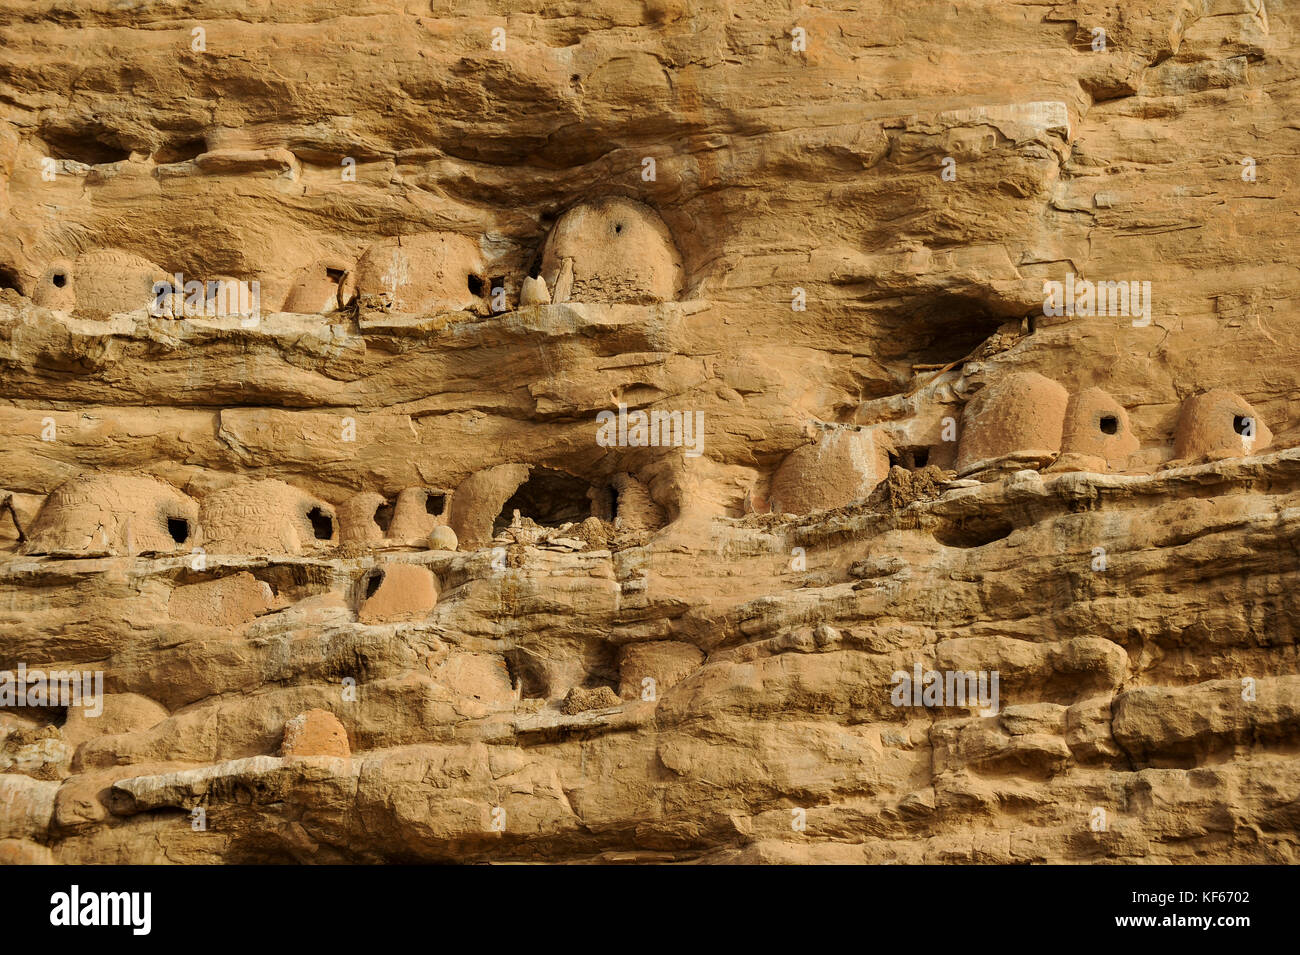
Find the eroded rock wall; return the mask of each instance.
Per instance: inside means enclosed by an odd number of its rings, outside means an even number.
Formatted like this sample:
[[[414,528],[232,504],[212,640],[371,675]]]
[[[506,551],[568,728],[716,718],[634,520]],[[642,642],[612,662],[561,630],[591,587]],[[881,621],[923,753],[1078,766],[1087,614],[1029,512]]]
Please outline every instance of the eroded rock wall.
[[[620,861],[833,862],[1296,861],[1300,664],[1296,651],[1300,442],[1295,205],[1296,11],[1255,0],[1020,5],[980,2],[775,7],[758,3],[220,2],[197,5],[0,3],[0,858],[60,862]],[[87,699],[47,692],[79,674]]]

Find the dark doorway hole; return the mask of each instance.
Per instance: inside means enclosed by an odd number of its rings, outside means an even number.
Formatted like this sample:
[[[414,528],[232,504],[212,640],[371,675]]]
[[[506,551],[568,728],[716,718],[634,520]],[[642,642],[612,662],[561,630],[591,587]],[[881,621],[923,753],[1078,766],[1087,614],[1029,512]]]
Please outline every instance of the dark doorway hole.
[[[308,512],[307,516],[312,526],[314,535],[317,540],[329,541],[333,536],[333,521],[331,516],[327,514],[319,507],[314,507]]]
[[[168,144],[159,149],[153,156],[154,162],[160,165],[178,163],[192,160],[207,151],[205,140],[200,138]]]
[[[505,652],[504,657],[512,687],[519,687],[521,699],[546,699],[550,692],[550,681],[544,661],[540,660],[527,650],[515,649]]]
[[[1100,419],[1099,427],[1102,432],[1109,435],[1116,434],[1118,429],[1118,420],[1117,416],[1111,415],[1103,415]]]
[[[21,292],[20,281],[17,272],[7,267],[0,267],[0,289],[6,288]]]
[[[994,517],[974,516],[944,524],[935,530],[934,535],[937,541],[946,546],[960,548],[972,548],[981,547],[1007,537],[1013,532],[1014,528],[1008,521]]]
[[[190,532],[188,520],[181,518],[167,518],[167,524],[168,532],[174,541],[178,544],[182,544],[189,538]]]
[[[61,288],[65,287],[67,283],[67,274],[63,272],[55,272],[52,276],[51,280],[53,285],[56,287]]]
[[[467,287],[470,294],[476,297],[481,297],[483,292],[483,287],[484,283],[481,276],[470,274],[467,279]]]
[[[590,492],[591,486],[587,481],[553,469],[539,467],[533,469],[529,477],[506,502],[494,525],[494,532],[510,525],[515,510],[519,510],[522,517],[530,518],[539,525],[553,527],[584,520],[592,514]]]
[[[326,268],[326,275],[328,279],[336,284],[340,283],[344,277],[345,274],[345,270],[336,268]]]
[[[616,223],[614,230],[616,234],[621,234],[623,227],[623,223]]]
[[[365,583],[365,599],[373,597],[380,587],[384,578],[384,573],[381,571],[374,571],[367,576]]]
[[[1250,416],[1235,415],[1233,424],[1235,432],[1240,435],[1253,434],[1254,430],[1253,420]]]
[[[383,532],[387,533],[394,515],[395,505],[391,502],[386,502],[378,506],[374,514],[374,521]]]
[[[900,466],[912,470],[918,470],[926,467],[929,461],[930,450],[929,446],[904,446],[889,452],[890,466]]]
[[[440,516],[444,511],[446,498],[445,494],[429,492],[426,496],[425,507],[427,515]]]

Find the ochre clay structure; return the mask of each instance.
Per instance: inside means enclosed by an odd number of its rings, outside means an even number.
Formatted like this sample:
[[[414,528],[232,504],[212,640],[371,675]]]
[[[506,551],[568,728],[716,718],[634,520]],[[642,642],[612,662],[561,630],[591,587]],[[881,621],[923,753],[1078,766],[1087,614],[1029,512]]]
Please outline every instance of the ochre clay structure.
[[[346,265],[340,260],[323,259],[306,266],[297,276],[282,306],[281,311],[312,314],[331,312],[339,306],[339,287],[347,271]]]
[[[609,197],[577,205],[560,216],[543,247],[540,277],[545,281],[553,302],[644,303],[671,301],[679,295],[683,280],[683,265],[669,230],[657,213],[644,204],[621,197]]]
[[[194,501],[171,486],[152,478],[122,474],[86,474],[61,484],[50,494],[29,531],[24,554],[72,557],[188,552],[194,541],[199,509]]]
[[[210,554],[273,554],[296,555],[312,549],[337,543],[339,534],[334,509],[328,504],[282,481],[268,480],[236,484],[204,497],[200,513],[204,545]]]
[[[998,463],[1009,457],[1021,459],[1049,459],[1060,453],[1069,395],[1063,386],[1035,372],[1009,374],[994,381],[981,390],[963,409],[956,469],[961,476]]]
[[[446,523],[449,492],[421,487],[410,487],[402,490],[395,501],[392,519],[387,533],[390,538],[404,540],[427,537],[438,525]]]
[[[439,587],[436,577],[427,569],[418,565],[389,562],[367,575],[365,596],[358,613],[360,623],[373,624],[420,620],[427,616],[437,602]]]
[[[71,311],[79,317],[104,321],[117,313],[129,313],[148,308],[153,304],[155,283],[168,281],[169,277],[160,267],[137,255],[117,249],[95,249],[79,254],[74,260],[60,259],[51,264],[35,283],[32,298],[36,303],[58,311]]]
[[[1078,470],[1123,470],[1131,455],[1140,449],[1140,441],[1133,431],[1127,411],[1113,396],[1098,388],[1088,388],[1070,397],[1066,411],[1061,442],[1062,458],[1054,465],[1054,469],[1064,469],[1065,459],[1070,459],[1070,466]]]
[[[319,709],[312,709],[296,716],[286,722],[280,753],[286,757],[298,757],[321,756],[348,758],[351,754],[346,730],[340,721],[332,713]]]
[[[172,593],[167,606],[168,614],[174,619],[214,627],[238,627],[271,610],[274,604],[274,595],[269,585],[246,572],[223,577],[210,581],[177,587]]]
[[[1300,321],[1300,164],[1294,159],[1300,7],[1278,3],[754,3],[128,3],[63,0],[0,9],[0,862],[69,864],[1295,864],[1300,725]],[[260,288],[258,315],[215,315],[183,294],[151,306],[154,283],[176,278]],[[19,669],[102,676],[102,707],[8,696]],[[287,927],[340,919],[296,907],[286,888]],[[344,887],[329,892],[369,925],[371,912]]]
[[[1273,441],[1273,435],[1252,406],[1241,397],[1224,389],[1214,389],[1189,398],[1182,403],[1175,434],[1174,457],[1181,460],[1199,461],[1248,456],[1267,449]]]
[[[374,306],[382,299],[385,307],[397,312],[420,313],[469,309],[486,305],[488,292],[483,274],[483,261],[477,243],[465,236],[449,233],[435,233],[384,240],[371,245],[344,279],[338,295],[341,304],[349,304],[359,296],[362,306]]]
[[[339,525],[339,540],[344,543],[357,542],[365,543],[384,540],[393,515],[393,504],[382,495],[371,491],[366,491],[352,496],[342,503],[337,510]]]
[[[664,510],[653,498],[645,484],[630,474],[621,472],[614,475],[611,481],[611,487],[616,497],[612,506],[614,519],[619,528],[632,532],[652,532],[661,529],[667,522]]]
[[[452,499],[448,523],[463,547],[473,548],[485,545],[493,536],[493,525],[503,506],[527,478],[530,470],[527,464],[503,464],[472,475],[457,487]]]
[[[822,435],[816,443],[797,449],[787,456],[773,477],[770,498],[773,511],[777,513],[807,514],[819,510],[841,507],[865,498],[885,476],[890,466],[887,446],[873,432],[849,428],[835,428]]]
[[[620,683],[617,693],[624,699],[654,698],[659,692],[666,691],[696,670],[703,662],[703,653],[694,645],[677,641],[655,641],[628,645],[620,649],[618,659]]]

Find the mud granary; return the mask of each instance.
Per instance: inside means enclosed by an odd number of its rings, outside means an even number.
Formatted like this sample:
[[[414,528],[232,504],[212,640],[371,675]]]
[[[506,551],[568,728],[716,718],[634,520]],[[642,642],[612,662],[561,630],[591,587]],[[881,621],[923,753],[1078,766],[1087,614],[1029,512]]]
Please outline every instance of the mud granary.
[[[253,17],[74,0],[57,6],[0,4],[0,666],[103,672],[104,708],[0,706],[0,859],[36,862],[1295,862],[1300,460],[1295,130],[1298,12],[1272,3],[1016,6],[984,0],[891,11],[879,5],[587,4],[559,11],[387,3],[263,5]],[[893,705],[892,674],[997,672],[1000,707]],[[1045,310],[1045,282],[1150,282],[1146,317]],[[597,441],[598,414],[619,409],[701,420],[700,447]],[[257,315],[150,304],[155,282],[259,283]]]

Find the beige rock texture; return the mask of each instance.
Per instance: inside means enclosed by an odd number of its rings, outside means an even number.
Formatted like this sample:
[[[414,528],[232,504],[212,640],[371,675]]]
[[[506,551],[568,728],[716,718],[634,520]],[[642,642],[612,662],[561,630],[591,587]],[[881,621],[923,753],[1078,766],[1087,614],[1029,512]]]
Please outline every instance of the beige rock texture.
[[[6,3],[0,22],[0,672],[102,673],[103,713],[77,703],[0,704],[0,862],[37,864],[642,863],[1300,863],[1300,548],[1300,236],[1299,9],[1270,2],[830,3],[691,2],[531,4],[309,0],[281,3]],[[176,276],[260,284],[259,315],[148,311],[148,280]],[[1055,289],[1086,290],[1058,310]]]
[[[69,707],[61,732],[64,739],[75,746],[95,737],[148,730],[169,717],[168,711],[155,701],[133,693],[106,693],[103,699],[102,713],[91,715],[85,707]]]
[[[274,595],[270,586],[247,572],[241,572],[206,582],[180,586],[173,590],[167,605],[168,614],[174,619],[208,626],[239,627],[274,607]]]

